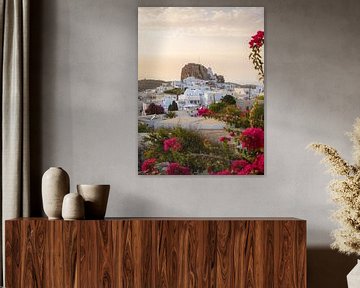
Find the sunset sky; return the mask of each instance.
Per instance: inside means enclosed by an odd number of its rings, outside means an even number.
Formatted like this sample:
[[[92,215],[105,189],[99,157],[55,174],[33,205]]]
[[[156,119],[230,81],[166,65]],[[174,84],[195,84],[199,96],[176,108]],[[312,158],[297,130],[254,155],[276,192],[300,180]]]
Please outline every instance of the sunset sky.
[[[259,30],[264,30],[264,9],[260,7],[247,7],[241,8],[233,7],[139,7],[138,24],[138,79],[180,80],[181,67],[190,62],[199,63],[212,68],[214,73],[224,75],[226,81],[241,83],[258,83],[257,73],[254,69],[248,57],[250,50],[248,43],[252,35]]]

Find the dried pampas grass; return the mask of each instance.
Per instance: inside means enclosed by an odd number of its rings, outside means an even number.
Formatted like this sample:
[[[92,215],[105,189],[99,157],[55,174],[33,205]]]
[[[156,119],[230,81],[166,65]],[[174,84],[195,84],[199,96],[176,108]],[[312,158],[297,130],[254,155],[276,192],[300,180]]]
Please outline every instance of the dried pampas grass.
[[[351,165],[342,158],[336,149],[327,145],[319,143],[312,143],[307,148],[314,150],[316,153],[324,155],[324,161],[329,168],[329,172],[336,177],[330,182],[329,187],[331,193],[331,197],[334,202],[338,204],[338,210],[334,213],[332,218],[343,226],[332,233],[334,240],[331,247],[347,254],[355,254],[360,255],[360,117],[355,122],[352,133],[348,134],[353,144],[353,156],[355,164]]]

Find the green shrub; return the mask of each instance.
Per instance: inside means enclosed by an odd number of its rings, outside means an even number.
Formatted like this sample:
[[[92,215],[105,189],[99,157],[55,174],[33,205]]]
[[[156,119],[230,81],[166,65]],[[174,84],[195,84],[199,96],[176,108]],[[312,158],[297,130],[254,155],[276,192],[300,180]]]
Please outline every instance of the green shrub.
[[[245,112],[243,112],[234,105],[227,105],[219,112],[211,115],[209,116],[218,120],[223,121],[228,124],[228,128],[246,128],[250,127],[250,124],[248,116],[249,114]]]
[[[178,127],[176,128],[163,128],[157,129],[146,137],[145,142],[147,148],[144,153],[146,159],[150,158],[154,158],[158,159],[158,162],[176,162],[184,166],[189,167],[194,174],[203,174],[207,172],[207,168],[211,167],[216,170],[222,170],[229,166],[231,159],[235,159],[237,156],[235,151],[222,143],[210,141],[197,131],[185,129]],[[164,140],[168,139],[176,137],[181,144],[181,149],[177,151],[169,151],[165,152],[163,146]]]
[[[249,115],[249,119],[251,127],[255,127],[264,128],[264,104],[257,101],[256,100],[253,106],[250,111]]]
[[[221,100],[221,102],[225,104],[226,105],[234,105],[236,104],[236,100],[233,96],[229,95],[225,95]]]
[[[149,133],[154,131],[154,129],[150,127],[146,124],[141,122],[138,122],[138,133]]]
[[[180,88],[175,88],[168,90],[164,91],[165,94],[168,94],[179,95],[184,93],[184,89]]]
[[[170,119],[178,117],[177,116],[177,114],[175,113],[176,112],[170,111],[166,114],[166,118]]]
[[[209,105],[209,110],[215,113],[218,113],[222,111],[226,106],[226,104],[222,102],[217,102],[219,103],[213,103]]]

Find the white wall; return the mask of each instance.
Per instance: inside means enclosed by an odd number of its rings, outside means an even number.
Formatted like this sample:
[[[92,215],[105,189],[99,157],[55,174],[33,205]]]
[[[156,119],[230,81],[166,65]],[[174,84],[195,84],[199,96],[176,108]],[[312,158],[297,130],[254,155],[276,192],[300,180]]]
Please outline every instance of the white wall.
[[[351,146],[344,136],[345,131],[350,130],[353,120],[360,115],[360,72],[359,3],[355,1],[297,1],[293,0],[223,1],[222,6],[265,6],[266,52],[266,176],[256,177],[137,177],[137,1],[129,0],[66,0],[40,1],[37,14],[38,35],[32,35],[35,40],[39,59],[33,59],[33,97],[39,109],[32,112],[33,122],[39,126],[33,134],[33,163],[42,173],[50,166],[61,166],[70,173],[72,190],[80,183],[108,183],[112,186],[107,216],[292,216],[306,219],[308,223],[308,241],[310,246],[326,245],[330,242],[329,233],[334,226],[329,219],[329,213],[333,208],[325,188],[330,177],[324,174],[324,168],[319,163],[320,158],[305,150],[305,146],[314,139],[334,145],[349,159]],[[184,6],[219,5],[219,1],[168,1],[150,0],[139,3],[144,6],[161,5],[166,6],[180,4]],[[40,173],[33,180],[39,184]]]

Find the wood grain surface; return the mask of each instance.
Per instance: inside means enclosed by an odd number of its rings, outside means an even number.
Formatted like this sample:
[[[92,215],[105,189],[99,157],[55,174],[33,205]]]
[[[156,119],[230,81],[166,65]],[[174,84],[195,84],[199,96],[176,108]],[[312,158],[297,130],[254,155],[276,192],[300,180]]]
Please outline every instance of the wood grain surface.
[[[220,219],[172,219],[160,218],[92,220],[74,221],[50,220],[39,218],[24,218],[6,221],[5,227],[6,261],[6,287],[43,287],[47,288],[78,287],[92,288],[107,287],[157,287],[182,288],[186,287],[253,288],[301,288],[306,287],[306,221],[294,219]]]

